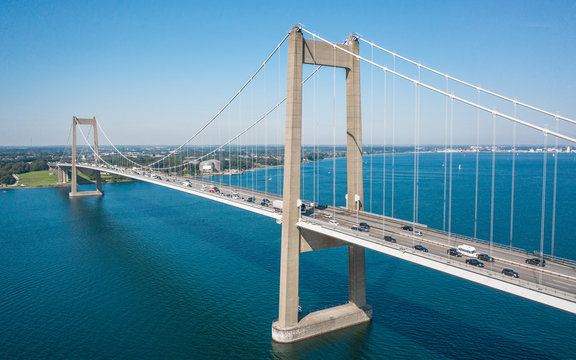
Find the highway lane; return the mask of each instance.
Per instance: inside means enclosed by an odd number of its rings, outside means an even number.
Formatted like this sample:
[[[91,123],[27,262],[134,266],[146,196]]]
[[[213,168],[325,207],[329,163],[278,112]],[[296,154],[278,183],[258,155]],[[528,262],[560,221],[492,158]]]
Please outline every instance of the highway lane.
[[[502,268],[512,268],[520,274],[521,282],[525,281],[536,287],[543,286],[576,295],[576,268],[548,261],[545,267],[538,267],[524,263],[528,255],[512,250],[498,247],[483,243],[473,242],[460,238],[456,235],[448,235],[430,228],[423,224],[415,224],[401,220],[363,212],[357,213],[349,213],[346,209],[329,207],[323,210],[312,209],[303,214],[303,219],[314,219],[331,228],[351,232],[350,228],[364,221],[372,226],[370,232],[355,232],[357,236],[368,237],[373,241],[377,241],[384,247],[393,245],[383,240],[384,235],[392,235],[397,241],[397,245],[404,247],[408,251],[415,252],[413,246],[420,244],[429,249],[429,254],[420,254],[424,256],[443,257],[443,260],[455,266],[464,267],[470,271],[493,274],[511,282],[518,283],[518,279],[504,277],[500,275]],[[79,166],[118,174],[154,183],[161,185],[193,190],[204,193],[203,197],[207,197],[215,199],[224,198],[239,205],[255,208],[271,217],[279,217],[280,211],[261,204],[262,198],[267,198],[272,202],[282,198],[275,194],[240,188],[226,184],[212,182],[196,178],[170,176],[160,173],[156,174],[157,179],[153,179],[150,172],[147,177],[144,173],[129,169],[117,168],[96,168],[91,165],[84,164]],[[447,250],[462,244],[473,245],[479,253],[487,253],[496,259],[494,263],[484,262],[486,268],[480,269],[465,263],[465,257],[459,258],[447,254]],[[403,224],[414,225],[414,229],[422,231],[423,236],[416,236],[411,232],[400,229]],[[219,192],[209,193],[212,186],[218,186]],[[332,219],[338,221],[339,225],[334,226],[327,223]],[[246,201],[250,196],[256,199],[250,203]],[[189,187],[181,184],[186,182],[190,183]],[[323,215],[330,214],[330,218]],[[572,300],[576,301],[575,295]]]

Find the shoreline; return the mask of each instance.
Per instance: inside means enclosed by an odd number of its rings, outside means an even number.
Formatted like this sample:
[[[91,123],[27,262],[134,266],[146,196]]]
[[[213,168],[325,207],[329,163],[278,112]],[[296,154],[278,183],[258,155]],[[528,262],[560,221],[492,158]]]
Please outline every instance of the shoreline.
[[[16,184],[10,185],[1,185],[0,189],[4,190],[25,189],[52,188],[70,186],[70,182],[63,184],[46,184],[27,186],[18,185],[19,180]],[[247,169],[238,173],[226,173],[206,174],[194,176],[191,178],[198,178],[216,176],[228,176],[241,175],[250,172],[279,168],[283,167],[285,165],[273,165],[271,166]],[[546,153],[555,155],[556,154],[574,154],[574,152],[544,151],[538,148],[537,151],[533,150],[518,150],[514,151],[510,150],[496,150],[495,153],[511,153],[534,154],[542,155]],[[451,151],[447,150],[445,151],[430,151],[430,150],[418,152],[418,154],[431,154],[454,153],[466,154],[491,153],[494,151],[484,150],[477,151],[471,150],[454,149]],[[401,152],[388,152],[369,154],[363,156],[370,157],[380,155],[385,155],[392,154],[396,155],[403,154],[414,154],[417,152],[411,151],[405,151]],[[126,180],[118,181],[103,181],[103,184],[112,183],[120,183],[138,181],[127,177]],[[307,164],[335,159],[331,157],[327,157],[323,159],[315,161],[303,161],[302,164]],[[342,159],[347,157],[345,156],[341,157],[336,157],[336,159]],[[23,174],[12,174],[17,176]]]

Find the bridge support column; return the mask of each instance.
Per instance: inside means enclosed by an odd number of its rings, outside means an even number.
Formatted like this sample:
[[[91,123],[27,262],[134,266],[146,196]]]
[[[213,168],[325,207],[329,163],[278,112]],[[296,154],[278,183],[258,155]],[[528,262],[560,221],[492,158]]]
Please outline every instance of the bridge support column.
[[[72,132],[72,163],[71,178],[72,176],[71,190],[69,194],[70,198],[74,197],[97,196],[102,196],[103,194],[101,187],[101,179],[99,171],[96,178],[97,182],[97,191],[87,191],[79,192],[77,189],[77,166],[76,168],[77,138],[76,127],[79,125],[90,125],[93,127],[95,160],[99,163],[98,152],[98,138],[97,133],[98,131],[95,116],[91,119],[80,119],[82,118],[73,117]]]
[[[346,91],[347,113],[347,205],[350,212],[358,212],[363,210],[363,176],[362,153],[362,134],[360,72],[360,64],[357,58],[351,57],[350,62],[350,67],[346,68]],[[353,245],[349,245],[349,300],[360,307],[366,306],[365,256],[365,252],[364,248]],[[347,41],[350,51],[355,54],[359,54],[359,44],[355,36],[351,35]]]
[[[67,171],[59,166],[57,166],[56,169],[56,173],[58,177],[58,183],[64,184],[68,182],[69,180]]]
[[[284,183],[280,279],[279,316],[277,321],[272,324],[272,337],[274,341],[285,343],[294,342],[347,327],[370,321],[372,314],[371,306],[366,303],[365,269],[364,248],[349,245],[349,303],[311,313],[298,320],[299,290],[299,252],[343,245],[334,238],[317,239],[311,238],[305,239],[297,224],[300,217],[298,202],[300,197],[301,137],[302,113],[302,64],[312,64],[347,68],[347,96],[348,168],[353,180],[348,180],[348,193],[361,199],[358,203],[360,211],[363,199],[362,184],[362,168],[359,61],[347,53],[336,50],[332,44],[311,40],[305,40],[299,28],[294,27],[289,36],[288,55],[285,150],[284,165]],[[358,54],[357,39],[349,38],[346,44],[334,44]],[[359,169],[360,173],[353,173]]]

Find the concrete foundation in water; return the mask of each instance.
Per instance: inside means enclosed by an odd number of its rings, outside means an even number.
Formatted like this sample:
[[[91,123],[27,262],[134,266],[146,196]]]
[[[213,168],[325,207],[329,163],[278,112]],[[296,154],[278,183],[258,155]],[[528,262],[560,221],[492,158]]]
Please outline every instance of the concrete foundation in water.
[[[353,303],[346,304],[314,312],[307,315],[300,320],[296,325],[285,327],[281,327],[277,321],[272,324],[272,337],[274,341],[281,343],[291,343],[313,337],[330,332],[370,321],[372,317],[372,308],[369,304],[360,308]]]

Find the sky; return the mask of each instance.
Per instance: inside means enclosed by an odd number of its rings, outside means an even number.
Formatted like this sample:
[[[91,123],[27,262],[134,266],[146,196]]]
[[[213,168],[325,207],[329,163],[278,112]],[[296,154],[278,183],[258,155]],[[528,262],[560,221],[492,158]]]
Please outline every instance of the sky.
[[[353,31],[386,48],[459,78],[519,100],[576,119],[576,1],[312,1],[308,2],[246,1],[51,1],[2,0],[0,4],[0,146],[43,145],[66,145],[73,116],[96,117],[115,144],[181,144],[218,111],[258,67],[294,24],[299,23],[330,41],[341,42]],[[318,125],[318,134],[304,142],[331,143],[330,131],[323,131],[335,117],[330,101],[334,86],[332,69],[321,69],[325,72],[315,80],[313,94],[321,91],[326,100],[313,100],[311,113]],[[435,105],[420,110],[420,121],[430,121],[429,132],[425,126],[418,135],[420,143],[444,143],[446,132],[441,128],[446,120],[445,100],[439,99]],[[279,92],[271,80],[274,70],[269,70],[268,77],[245,102],[273,104]],[[395,141],[399,144],[413,142],[416,136],[406,120],[413,116],[407,111],[399,117]],[[390,85],[387,93],[374,95],[370,83],[374,78],[369,67],[363,67],[363,96],[390,98]],[[220,123],[204,141],[208,143],[223,142],[223,129],[232,134],[228,125]],[[362,105],[365,119],[384,114],[390,118],[390,109],[380,113],[369,100]],[[266,141],[273,142],[271,129],[282,125],[281,119],[266,126]],[[260,109],[236,110],[235,116],[254,117]],[[456,117],[476,119],[477,113],[462,110]],[[361,46],[362,55],[372,56],[373,48]],[[422,94],[422,104],[430,103],[435,96]],[[384,125],[365,125],[365,129],[371,128],[386,131]],[[408,87],[405,97],[408,104],[414,94]],[[468,142],[475,138],[472,131],[460,141]],[[392,141],[389,133],[380,141]],[[552,127],[554,120],[542,120]],[[382,59],[390,67],[390,59]]]

